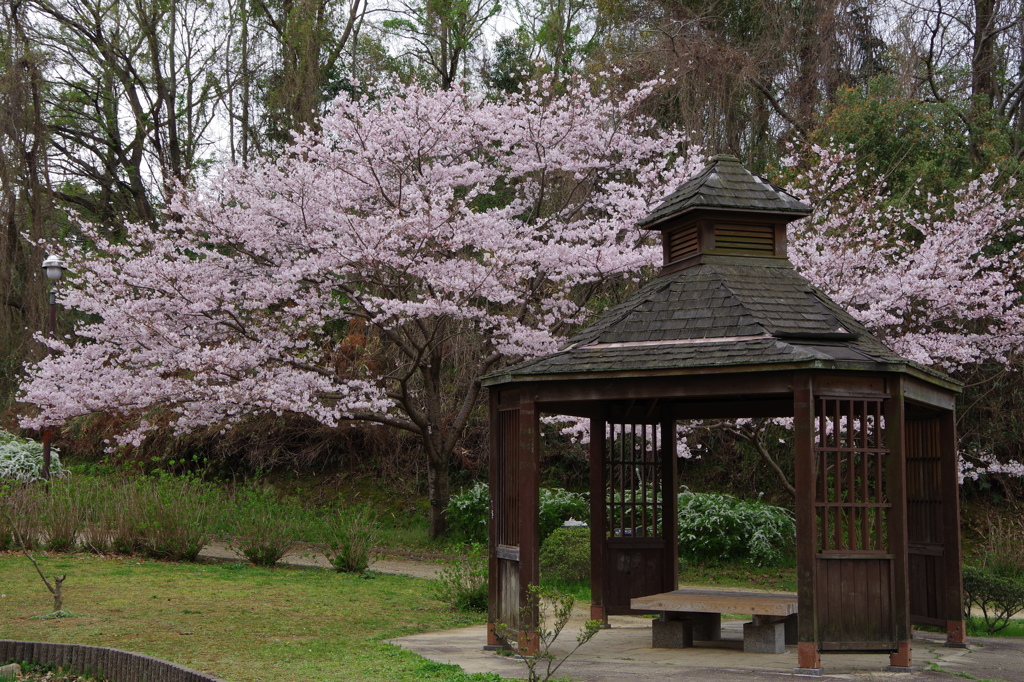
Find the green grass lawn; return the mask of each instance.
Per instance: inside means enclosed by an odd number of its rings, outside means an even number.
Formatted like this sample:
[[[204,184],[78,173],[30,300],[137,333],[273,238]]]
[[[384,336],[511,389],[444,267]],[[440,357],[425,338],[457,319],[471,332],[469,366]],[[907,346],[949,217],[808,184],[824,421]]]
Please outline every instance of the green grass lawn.
[[[680,560],[679,584],[692,585],[712,585],[720,587],[739,587],[769,591],[778,591],[795,592],[797,588],[795,564],[786,566],[770,567],[755,567],[748,564],[700,563],[690,563]]]
[[[324,680],[464,680],[488,678],[463,675],[458,668],[437,664],[382,642],[386,638],[483,622],[484,615],[453,613],[431,596],[429,580],[379,574],[371,579],[321,570],[284,568],[264,569],[238,564],[174,564],[136,558],[102,558],[86,555],[43,555],[36,558],[47,575],[66,574],[64,608],[77,616],[63,619],[35,619],[52,609],[52,599],[28,561],[22,554],[0,553],[0,638],[107,646],[156,656],[236,682],[279,679]]]

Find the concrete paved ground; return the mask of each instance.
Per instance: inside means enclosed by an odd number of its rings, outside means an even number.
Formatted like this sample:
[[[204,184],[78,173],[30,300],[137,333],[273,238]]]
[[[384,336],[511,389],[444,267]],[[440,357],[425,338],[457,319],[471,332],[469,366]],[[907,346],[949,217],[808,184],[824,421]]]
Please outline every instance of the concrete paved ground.
[[[789,647],[786,654],[749,654],[742,651],[742,621],[723,621],[723,642],[699,644],[691,649],[651,649],[651,619],[628,617],[611,617],[611,628],[600,632],[568,659],[555,676],[595,682],[620,682],[640,680],[666,680],[721,681],[792,678],[797,662],[795,647]],[[913,643],[914,673],[889,673],[882,670],[889,662],[886,654],[826,654],[822,656],[823,679],[884,680],[952,679],[958,674],[967,679],[1024,682],[1024,641],[1016,638],[973,638],[967,650],[943,647],[944,635],[936,633],[917,633]],[[525,663],[508,656],[482,650],[486,640],[484,625],[454,630],[422,634],[391,640],[395,644],[434,661],[459,665],[468,673],[493,672],[507,678],[526,677]],[[567,628],[551,650],[563,656],[574,643],[577,631]],[[580,621],[586,612],[578,608]]]

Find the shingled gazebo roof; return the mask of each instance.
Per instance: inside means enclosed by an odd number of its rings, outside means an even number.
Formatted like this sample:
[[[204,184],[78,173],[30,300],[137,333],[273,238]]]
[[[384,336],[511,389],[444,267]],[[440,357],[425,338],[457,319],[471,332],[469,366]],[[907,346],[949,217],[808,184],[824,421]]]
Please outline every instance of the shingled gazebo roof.
[[[734,156],[716,155],[698,175],[680,186],[671,194],[640,223],[640,227],[653,228],[664,221],[696,208],[722,209],[793,215],[797,217],[810,214],[813,209],[779,187],[747,171]]]
[[[557,352],[508,367],[483,379],[485,385],[559,379],[588,379],[691,374],[713,368],[716,372],[785,369],[834,369],[906,371],[951,389],[958,385],[943,374],[900,357],[877,339],[860,323],[800,275],[785,257],[764,257],[704,252],[690,265],[662,274],[617,306],[612,307]],[[784,191],[746,171],[733,156],[716,156],[708,167],[669,196],[641,225],[650,227],[698,210],[787,214],[786,221],[808,214],[811,209]]]
[[[795,272],[787,261],[760,264],[755,269],[735,258],[722,257],[654,280],[625,301],[607,310],[595,323],[570,340],[563,350],[507,368],[487,378],[487,384],[551,378],[593,377],[655,372],[660,375],[716,367],[773,369],[782,365],[811,368],[886,369],[909,368],[934,380],[944,376],[900,357],[876,339],[856,320]]]

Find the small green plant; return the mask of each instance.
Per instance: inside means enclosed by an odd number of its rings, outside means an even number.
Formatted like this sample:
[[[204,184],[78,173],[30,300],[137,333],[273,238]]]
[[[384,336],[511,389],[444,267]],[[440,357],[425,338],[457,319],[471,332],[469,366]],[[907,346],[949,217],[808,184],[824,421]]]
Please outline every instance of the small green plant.
[[[486,546],[475,542],[470,548],[467,554],[447,561],[439,573],[434,588],[434,593],[437,599],[459,611],[482,612],[487,611],[488,593],[488,572]]]
[[[539,559],[541,572],[544,576],[569,582],[587,582],[590,578],[591,559],[590,550],[590,529],[585,526],[564,526],[554,530],[547,538],[540,548]]]
[[[326,513],[318,529],[320,542],[324,545],[327,558],[338,572],[363,572],[368,568],[373,556],[373,548],[379,536],[381,526],[373,510],[367,504],[342,508]]]
[[[272,567],[291,547],[295,538],[295,509],[282,501],[273,490],[267,487],[245,487],[237,492],[230,508],[230,519],[227,524],[233,531],[233,546],[255,565]]]
[[[78,546],[80,536],[85,526],[85,507],[81,487],[77,481],[64,480],[51,482],[48,494],[40,496],[38,500],[39,518],[42,534],[45,539],[46,546],[50,551],[63,552],[73,552]]]
[[[477,482],[451,497],[447,510],[447,517],[450,529],[455,533],[463,536],[470,542],[487,542],[490,513],[489,500],[489,490],[487,484]],[[540,538],[541,542],[552,532],[570,518],[585,520],[589,518],[589,504],[587,495],[568,491],[560,488],[541,488],[539,494]]]
[[[707,493],[695,493],[687,491],[678,495],[678,532],[679,552],[681,557],[698,561],[744,561],[757,565],[775,565],[784,562],[792,553],[795,540],[795,523],[792,515],[788,510],[758,501],[742,500],[730,495]]]
[[[981,612],[985,630],[990,635],[1007,627],[1014,615],[1024,610],[1024,580],[1017,577],[1001,576],[977,566],[964,566],[963,571],[963,582],[965,606],[965,618],[969,620],[974,608]]]
[[[20,438],[0,428],[0,481],[16,482],[24,484],[42,480],[42,445],[37,442]],[[61,463],[58,449],[51,448],[50,474],[52,479],[61,478],[68,474]]]
[[[211,487],[191,478],[166,476],[139,480],[142,540],[144,551],[155,558],[189,561],[194,561],[210,538],[210,519],[214,512],[216,493]]]
[[[535,613],[537,618],[536,632],[523,635],[505,624],[496,624],[495,630],[499,637],[507,641],[527,667],[529,682],[548,682],[565,661],[582,646],[591,640],[602,628],[602,622],[597,620],[587,621],[577,636],[576,645],[560,658],[552,653],[553,645],[568,623],[575,605],[575,597],[532,584],[528,591],[527,602],[520,611],[520,623],[530,623]]]
[[[144,511],[147,495],[147,488],[143,480],[133,482],[124,482],[109,487],[107,492],[110,506],[109,512],[98,517],[97,523],[103,523],[109,530],[110,547],[119,554],[132,554],[143,551],[146,544],[146,533],[147,515]],[[98,494],[102,495],[103,491],[99,489]]]
[[[121,504],[125,501],[113,494],[119,489],[104,479],[95,479],[76,477],[76,481],[81,489],[83,512],[83,528],[81,532],[81,546],[87,551],[102,554],[111,550],[113,546],[115,522],[116,517],[122,513],[127,514],[131,511],[122,511]]]

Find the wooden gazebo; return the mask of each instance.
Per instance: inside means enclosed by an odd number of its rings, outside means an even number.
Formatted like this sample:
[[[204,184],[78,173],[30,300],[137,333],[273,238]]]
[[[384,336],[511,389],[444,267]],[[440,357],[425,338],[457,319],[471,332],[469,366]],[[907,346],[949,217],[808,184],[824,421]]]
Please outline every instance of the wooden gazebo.
[[[543,412],[590,419],[592,617],[631,613],[630,599],[677,588],[675,421],[684,419],[790,417],[794,424],[798,589],[798,669],[820,670],[821,652],[872,651],[889,653],[892,668],[909,668],[912,623],[945,627],[950,645],[964,643],[954,398],[960,386],[944,375],[896,355],[835,303],[796,273],[786,257],[786,225],[812,209],[779,188],[747,172],[734,157],[718,156],[695,178],[676,189],[641,225],[662,232],[665,264],[659,277],[607,312],[558,352],[507,368],[483,380],[490,393],[491,457],[489,645],[502,644],[493,626],[502,622],[528,640],[534,624],[519,617],[530,585],[538,582],[539,419]]]

